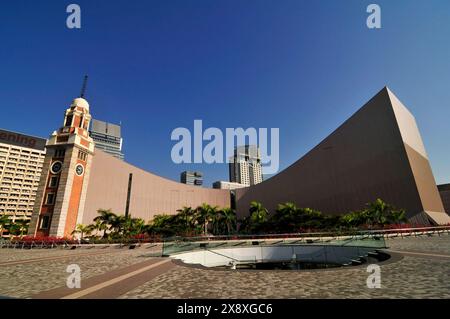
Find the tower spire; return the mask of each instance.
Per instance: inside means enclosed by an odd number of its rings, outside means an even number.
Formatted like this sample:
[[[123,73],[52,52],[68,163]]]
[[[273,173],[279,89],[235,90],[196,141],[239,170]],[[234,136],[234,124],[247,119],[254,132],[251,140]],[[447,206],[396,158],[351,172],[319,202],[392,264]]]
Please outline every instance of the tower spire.
[[[85,75],[84,78],[82,87],[80,95],[81,98],[84,98],[87,84],[88,76],[89,75]]]

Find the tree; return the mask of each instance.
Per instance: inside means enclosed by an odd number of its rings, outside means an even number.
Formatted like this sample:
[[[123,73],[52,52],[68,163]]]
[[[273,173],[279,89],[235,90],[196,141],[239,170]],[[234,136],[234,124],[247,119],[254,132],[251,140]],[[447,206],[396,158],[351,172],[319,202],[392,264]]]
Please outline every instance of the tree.
[[[80,240],[83,240],[85,234],[86,235],[87,235],[91,233],[93,229],[92,225],[88,225],[78,224],[77,225],[75,229],[71,234],[74,235],[79,233],[80,235]]]
[[[268,217],[269,214],[267,209],[263,207],[263,206],[260,202],[252,201],[250,204],[250,209],[249,209],[251,221],[256,224],[261,224],[267,221]]]
[[[215,206],[213,207],[205,203],[196,208],[198,222],[203,225],[203,234],[207,236],[208,230],[208,225],[212,222],[213,222],[216,217],[217,212],[219,207]]]
[[[245,231],[243,232],[250,233],[259,232],[265,230],[269,216],[269,211],[260,203],[255,201],[251,201],[249,211],[250,215],[240,221],[240,231]]]
[[[368,216],[368,221],[373,225],[378,225],[383,226],[387,224],[391,224],[396,223],[403,222],[407,221],[404,210],[396,210],[393,206],[386,203],[381,199],[378,198],[373,202],[367,204],[366,212]]]
[[[150,235],[156,235],[156,234],[164,236],[174,236],[176,233],[174,226],[173,219],[174,221],[174,216],[172,215],[160,214],[154,216],[152,221],[150,221],[148,226],[147,229],[147,233]]]
[[[1,215],[0,218],[0,240],[3,236],[4,231],[6,228],[6,226],[10,224],[10,220],[8,216],[6,215]]]
[[[366,204],[366,209],[361,211],[351,212],[341,217],[341,220],[343,224],[349,227],[358,227],[364,225],[375,226],[379,226],[383,227],[387,224],[391,224],[402,223],[407,221],[404,210],[396,210],[393,206],[386,203],[381,199],[377,199],[374,201]]]
[[[229,208],[224,208],[220,211],[222,216],[221,221],[222,223],[226,225],[226,230],[228,235],[230,235],[236,228],[236,213],[233,209]]]
[[[106,210],[104,209],[100,209],[96,212],[100,215],[94,218],[94,222],[99,223],[101,228],[104,232],[103,234],[103,238],[106,238],[108,234],[107,231],[111,231],[113,227],[113,225],[116,225],[117,221],[117,215],[113,213],[110,209]]]
[[[127,224],[130,225],[130,218],[123,215],[116,215],[112,217],[110,231],[111,229],[111,236],[115,237],[124,235],[125,229],[127,226]]]
[[[302,219],[300,215],[300,211],[294,203],[290,202],[287,202],[283,204],[279,204],[274,215],[271,219],[271,224],[273,225],[273,229],[279,232],[292,232],[297,231],[300,226]]]
[[[180,224],[184,225],[184,227],[182,227],[182,231],[184,234],[195,233],[198,224],[197,219],[197,214],[196,210],[195,210],[190,207],[185,206],[181,209],[177,209],[178,215],[178,220]]]
[[[138,235],[144,233],[146,225],[144,220],[140,218],[131,218],[127,217],[129,218],[125,218],[121,227],[123,230],[123,235],[127,236]]]
[[[356,212],[351,212],[341,216],[341,222],[344,226],[349,227],[356,227],[364,224],[367,223],[368,218],[367,216],[367,212],[365,211],[354,211]]]
[[[18,235],[19,235],[21,239],[26,232],[27,232],[30,221],[25,219],[18,219],[20,220],[16,220],[12,223],[11,223],[9,231],[10,231],[10,233],[17,236]]]
[[[96,220],[94,224],[89,225],[93,231],[96,230],[94,231],[102,232],[102,237],[105,238],[106,238],[106,232],[108,229],[108,225],[103,223],[101,220]]]

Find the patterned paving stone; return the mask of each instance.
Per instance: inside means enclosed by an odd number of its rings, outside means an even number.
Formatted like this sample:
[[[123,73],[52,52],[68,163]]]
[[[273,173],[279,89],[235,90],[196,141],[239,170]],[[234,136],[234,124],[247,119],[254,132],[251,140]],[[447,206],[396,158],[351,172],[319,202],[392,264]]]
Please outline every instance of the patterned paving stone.
[[[119,298],[450,298],[450,258],[435,258],[424,256],[407,256],[382,264],[381,269],[382,288],[378,289],[368,289],[366,283],[368,274],[365,266],[352,268],[311,271],[251,271],[207,270],[179,265],[126,293]],[[27,298],[39,292],[63,286],[68,275],[66,271],[67,265],[74,263],[79,265],[82,271],[82,279],[106,273],[112,270],[140,262],[150,257],[156,250],[140,248],[135,250],[117,249],[93,256],[75,256],[82,251],[52,250],[41,250],[25,251],[6,249],[0,250],[0,262],[53,256],[70,255],[70,258],[24,264],[0,266],[0,295],[14,297]],[[425,252],[450,255],[450,235],[444,235],[439,237],[399,238],[391,239],[386,243],[392,250]]]
[[[381,275],[382,287],[378,289],[368,289],[366,282],[368,274],[365,267],[320,271],[260,271],[256,272],[242,271],[218,271],[198,269],[189,267],[179,266],[164,274],[125,294],[120,298],[450,298],[450,260],[412,257],[407,256],[396,262],[389,262],[381,266]],[[428,251],[434,253],[450,254],[450,236],[444,235],[440,237],[398,238],[390,240],[386,243],[391,249],[415,251]]]
[[[127,266],[145,260],[147,252],[141,249],[136,250],[120,249],[113,249],[101,254],[90,256],[75,256],[75,252],[72,253],[73,257],[51,261],[45,261],[8,266],[0,266],[0,296],[4,296],[25,298],[37,293],[43,291],[59,287],[66,284],[66,280],[69,274],[66,270],[68,265],[73,264],[77,264],[81,268],[81,280],[110,271],[117,268]],[[54,251],[45,250],[38,254],[29,251],[19,252],[21,259],[35,258],[40,257],[56,256]],[[0,251],[0,256],[13,253],[15,252],[8,249],[9,252]],[[60,254],[71,254],[67,251],[59,251]],[[18,260],[15,258],[9,258],[9,260]],[[76,253],[81,254],[81,250]]]

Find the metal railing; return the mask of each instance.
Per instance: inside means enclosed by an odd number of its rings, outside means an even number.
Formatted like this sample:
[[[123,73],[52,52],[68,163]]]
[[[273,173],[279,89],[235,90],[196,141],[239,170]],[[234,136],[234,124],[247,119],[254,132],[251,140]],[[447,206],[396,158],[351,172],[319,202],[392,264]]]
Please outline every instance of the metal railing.
[[[179,238],[175,240],[165,241],[162,248],[162,255],[167,256],[197,250],[208,250],[208,251],[227,248],[232,248],[256,246],[322,246],[357,247],[373,249],[379,249],[386,248],[385,237],[377,235],[355,235],[357,236],[321,237],[314,237],[303,238],[299,237],[290,239],[276,239],[276,238],[253,240],[242,239],[224,240],[214,240],[212,241],[198,240],[190,238]]]
[[[210,249],[243,246],[260,245],[318,245],[341,246],[356,246],[377,249],[386,248],[386,238],[405,237],[416,236],[414,237],[440,235],[445,233],[450,234],[450,226],[436,226],[432,227],[421,227],[356,231],[328,232],[298,233],[278,234],[250,235],[203,236],[195,237],[176,237],[166,238],[163,242],[163,255],[169,255],[189,251],[201,249]]]
[[[298,244],[302,243],[311,244],[325,244],[342,242],[349,244],[352,239],[360,240],[364,238],[379,240],[378,238],[414,237],[440,235],[445,233],[450,234],[450,226],[435,226],[433,227],[422,227],[355,231],[323,232],[293,233],[277,234],[232,235],[212,236],[184,237],[172,237],[163,239],[157,238],[100,240],[86,241],[67,240],[63,239],[47,240],[34,240],[0,239],[0,248],[32,249],[35,248],[53,248],[60,247],[64,248],[79,247],[93,247],[118,246],[140,245],[148,243],[159,244],[163,243],[163,253],[165,249],[176,243],[179,247],[183,242],[187,251],[190,246],[196,249],[199,243],[207,243],[210,247],[214,247],[213,243],[218,246],[223,245],[235,246],[240,245],[248,245],[270,243],[274,245],[278,243],[283,244]]]

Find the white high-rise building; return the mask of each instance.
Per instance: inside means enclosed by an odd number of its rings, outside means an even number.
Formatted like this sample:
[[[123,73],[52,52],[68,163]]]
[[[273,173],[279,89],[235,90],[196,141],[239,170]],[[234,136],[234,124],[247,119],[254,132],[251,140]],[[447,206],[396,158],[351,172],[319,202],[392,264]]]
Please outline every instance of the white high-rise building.
[[[244,146],[240,146],[235,148],[234,156],[230,159],[229,168],[230,178],[230,182],[242,184],[248,186],[254,185],[262,182],[263,179],[262,174],[262,168],[259,148],[254,145],[246,145]]]
[[[91,125],[89,133],[90,137],[94,140],[95,144],[95,148],[100,149],[105,152],[117,158],[123,160],[125,155],[122,152],[122,148],[123,140],[121,136],[121,126],[94,119],[92,119]]]
[[[7,215],[13,222],[19,220],[29,220],[32,214],[45,155],[45,139],[5,130],[0,129],[0,215]],[[2,235],[6,235],[5,231]]]

